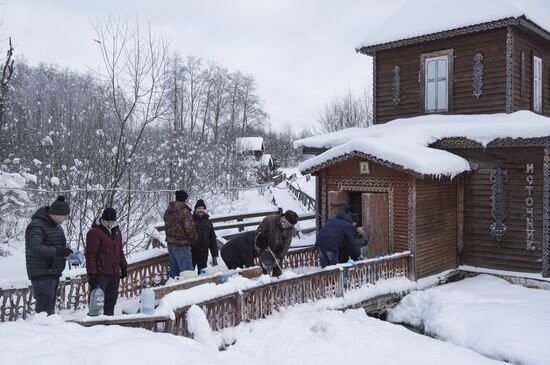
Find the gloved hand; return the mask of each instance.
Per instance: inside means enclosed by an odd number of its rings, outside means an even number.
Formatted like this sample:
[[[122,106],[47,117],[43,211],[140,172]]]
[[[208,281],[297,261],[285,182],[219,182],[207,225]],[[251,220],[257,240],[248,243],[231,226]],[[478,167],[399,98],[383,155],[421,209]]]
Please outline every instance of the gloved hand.
[[[57,247],[56,249],[55,256],[61,256],[66,257],[72,254],[73,253],[72,249],[65,247]]]
[[[97,276],[95,275],[88,275],[88,279],[89,289],[90,291],[94,290],[97,286],[98,285]]]
[[[217,257],[212,257],[212,264],[213,266],[217,266],[218,264]]]
[[[126,277],[127,277],[127,268],[125,267],[121,267],[121,269],[120,278],[123,279]]]
[[[84,262],[84,256],[80,251],[76,250],[77,251],[73,251],[73,253],[66,257],[66,260],[73,265],[78,266],[83,264]]]

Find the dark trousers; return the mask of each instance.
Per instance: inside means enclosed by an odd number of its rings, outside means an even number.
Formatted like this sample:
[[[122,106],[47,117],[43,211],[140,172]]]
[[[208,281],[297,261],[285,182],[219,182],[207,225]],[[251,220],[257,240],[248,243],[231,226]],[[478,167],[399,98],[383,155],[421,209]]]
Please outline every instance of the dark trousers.
[[[197,271],[199,275],[202,269],[207,267],[208,253],[208,251],[204,252],[196,252],[192,251],[192,260],[193,268],[197,267]]]
[[[227,256],[223,254],[226,253],[222,251],[221,253],[221,257],[228,269],[230,269],[243,268],[244,266],[242,263],[237,260],[232,259],[231,257],[227,257]]]
[[[120,280],[120,276],[118,275],[113,276],[107,275],[100,275],[97,279],[98,284],[104,292],[104,315],[114,315],[114,308],[116,304],[118,296],[118,292]]]
[[[59,284],[59,278],[50,278],[52,279],[35,280],[31,280],[33,295],[35,302],[35,312],[38,313],[46,311],[49,316],[55,313],[55,307],[57,295],[57,291]]]
[[[321,268],[323,268],[327,266],[335,265],[338,263],[339,259],[339,252],[332,251],[317,247],[317,248],[319,255]]]

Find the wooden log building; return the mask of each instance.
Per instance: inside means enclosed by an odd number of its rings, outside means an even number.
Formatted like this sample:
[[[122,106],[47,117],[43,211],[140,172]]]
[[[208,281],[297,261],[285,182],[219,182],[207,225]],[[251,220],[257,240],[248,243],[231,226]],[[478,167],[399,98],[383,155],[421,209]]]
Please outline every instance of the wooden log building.
[[[420,278],[463,265],[519,272],[541,273],[545,277],[550,276],[550,90],[550,23],[537,23],[537,9],[526,9],[513,1],[502,1],[497,18],[493,18],[495,10],[487,10],[485,17],[477,15],[483,22],[474,22],[469,18],[456,20],[451,13],[431,25],[423,19],[411,20],[404,39],[396,39],[377,31],[355,50],[373,58],[374,125],[368,128],[346,130],[296,141],[295,145],[316,156],[300,165],[300,171],[317,175],[318,228],[345,203],[353,202],[361,205],[363,224],[370,227],[369,257],[411,249],[415,257],[416,275]],[[404,6],[401,15],[422,13],[421,4],[411,1],[414,11]],[[399,10],[393,17],[394,22],[400,19]],[[381,27],[392,25],[391,19]],[[446,157],[450,163],[445,171]],[[426,138],[419,142],[418,135]]]

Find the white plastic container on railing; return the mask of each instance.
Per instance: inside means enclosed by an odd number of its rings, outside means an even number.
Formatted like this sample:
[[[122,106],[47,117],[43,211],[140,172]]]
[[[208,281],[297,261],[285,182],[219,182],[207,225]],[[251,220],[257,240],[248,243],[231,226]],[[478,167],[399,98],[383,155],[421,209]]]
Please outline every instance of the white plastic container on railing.
[[[148,315],[153,314],[155,306],[155,296],[154,291],[150,288],[148,284],[145,284],[140,297],[140,313]]]

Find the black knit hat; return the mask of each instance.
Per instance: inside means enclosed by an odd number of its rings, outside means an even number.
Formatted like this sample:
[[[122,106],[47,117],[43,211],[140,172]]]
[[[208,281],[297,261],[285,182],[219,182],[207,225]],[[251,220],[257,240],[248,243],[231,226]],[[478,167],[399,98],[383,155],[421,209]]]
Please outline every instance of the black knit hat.
[[[105,208],[102,214],[101,219],[107,221],[116,221],[117,217],[117,213],[115,209],[111,207],[107,207],[109,208]]]
[[[197,207],[201,207],[201,206],[205,208],[206,210],[206,206],[203,200],[204,199],[198,199],[196,203],[194,209],[197,209]]]
[[[176,201],[185,202],[188,198],[188,193],[183,190],[177,190],[175,193],[175,195]]]
[[[298,214],[291,210],[287,210],[284,214],[284,216],[288,221],[290,224],[295,225],[298,221]]]
[[[69,204],[65,201],[65,197],[63,196],[58,196],[56,200],[49,206],[48,210],[48,214],[53,215],[69,215],[70,211],[70,209]]]
[[[261,232],[257,234],[255,241],[257,247],[262,250],[266,250],[268,248],[269,244],[269,240],[267,235]]]

